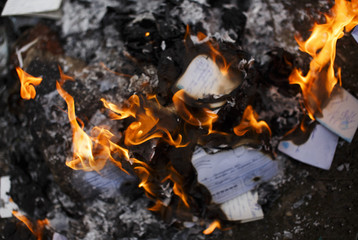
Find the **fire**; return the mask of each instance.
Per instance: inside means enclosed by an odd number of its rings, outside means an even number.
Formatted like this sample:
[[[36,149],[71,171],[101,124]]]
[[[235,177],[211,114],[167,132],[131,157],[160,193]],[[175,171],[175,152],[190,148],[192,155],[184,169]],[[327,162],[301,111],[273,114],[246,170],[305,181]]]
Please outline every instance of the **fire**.
[[[224,57],[218,49],[218,47],[213,45],[210,41],[206,43],[209,47],[211,51],[211,56],[214,62],[218,64],[220,68],[221,73],[225,76],[227,75],[231,64],[228,64],[225,57]],[[220,59],[221,61],[218,60]]]
[[[154,171],[148,166],[149,165],[145,163],[136,159],[132,159],[133,163],[137,165],[137,166],[134,167],[134,169],[137,174],[137,175],[141,180],[141,181],[138,186],[139,188],[143,188],[148,198],[151,198],[156,196],[155,192],[153,191],[153,187],[150,181],[149,180],[150,176],[152,176],[151,172]]]
[[[209,226],[209,227],[202,232],[206,235],[212,234],[211,233],[217,228],[221,229],[221,225],[219,220],[214,220]]]
[[[80,169],[85,171],[89,171],[96,170],[98,171],[103,168],[104,164],[97,165],[92,154],[92,148],[93,148],[91,139],[80,126],[76,119],[74,101],[73,97],[64,90],[58,82],[56,82],[56,87],[58,92],[65,101],[66,101],[68,110],[68,117],[71,125],[73,138],[73,160],[66,162],[66,165],[76,170]]]
[[[329,15],[325,15],[326,23],[322,24],[315,24],[312,30],[312,34],[305,42],[296,37],[300,50],[309,54],[312,58],[310,65],[310,69],[305,77],[300,69],[294,69],[289,78],[289,82],[292,84],[299,84],[302,90],[304,99],[305,106],[311,119],[314,119],[314,114],[321,114],[321,106],[329,97],[334,87],[337,83],[341,84],[340,73],[340,68],[335,73],[334,64],[336,53],[336,44],[338,39],[344,36],[344,29],[348,32],[352,30],[358,23],[358,1],[354,0],[350,2],[342,0],[337,0]]]
[[[185,205],[185,206],[189,208],[188,197],[183,189],[183,180],[181,176],[175,169],[173,166],[171,166],[167,168],[170,170],[170,174],[165,178],[161,181],[164,182],[170,180],[174,183],[173,190],[174,194],[178,196],[182,200]]]
[[[179,134],[175,140],[169,130],[159,121],[164,120],[159,118],[156,113],[158,113],[164,110],[154,95],[148,95],[142,102],[138,95],[132,95],[122,108],[116,105],[105,100],[106,99],[101,99],[105,107],[111,110],[110,115],[111,119],[119,120],[124,119],[130,117],[135,118],[135,121],[131,123],[125,131],[125,145],[129,146],[134,145],[139,145],[151,139],[160,138],[164,140],[170,144],[176,147],[184,147],[188,144],[181,144],[183,135]]]
[[[35,77],[27,73],[19,67],[16,67],[16,70],[21,83],[21,87],[20,94],[22,98],[27,100],[35,98],[36,94],[35,86],[38,86],[42,81],[43,80],[42,77]]]
[[[198,32],[196,36],[199,42],[204,42],[208,46],[210,51],[210,55],[213,61],[219,66],[221,73],[225,76],[228,74],[231,63],[228,63],[226,59],[223,55],[219,50],[218,44],[213,44],[213,42],[209,39],[207,35],[202,32]],[[184,42],[186,42],[186,40],[190,34],[190,29],[189,25],[186,25],[186,30],[184,38]],[[206,41],[207,38],[210,41]]]
[[[158,198],[155,203],[152,207],[148,208],[148,210],[153,211],[160,211],[162,209],[163,205],[162,200],[161,202]]]
[[[25,224],[32,233],[36,236],[37,240],[42,240],[43,232],[45,226],[48,225],[49,225],[49,223],[48,219],[41,220],[37,220],[36,223],[35,227],[28,218],[20,213],[16,211],[12,211],[12,214],[18,219]]]
[[[122,163],[114,159],[112,155],[116,153],[122,157],[126,160],[130,160],[129,151],[126,149],[116,144],[110,140],[114,137],[114,134],[109,131],[108,129],[102,128],[96,126],[92,129],[91,134],[91,139],[93,142],[93,155],[96,163],[96,167],[102,168],[108,159],[123,171],[129,174],[126,170],[122,168]]]
[[[76,117],[73,97],[64,90],[59,82],[56,82],[57,91],[66,102],[68,110],[68,117],[71,125],[73,138],[73,158],[67,161],[66,165],[73,169],[77,170],[92,171],[92,170],[99,171],[103,168],[108,160],[109,160],[127,173],[122,167],[121,163],[113,158],[112,154],[116,153],[128,160],[130,159],[128,150],[112,142],[111,138],[115,136],[108,130],[97,126],[92,129],[91,134],[91,138],[80,126]],[[62,84],[67,80],[73,80],[73,78],[63,74],[62,70],[59,67],[61,79],[60,81]]]
[[[271,137],[271,130],[267,123],[264,121],[257,121],[258,117],[258,115],[253,109],[251,105],[248,105],[243,114],[240,124],[236,126],[233,130],[236,135],[241,136],[245,135],[249,130],[253,130],[254,132],[258,134],[262,134],[264,131],[268,131]]]
[[[212,111],[206,108],[202,108],[194,113],[190,111],[185,103],[185,91],[183,90],[178,90],[174,95],[172,99],[177,112],[183,120],[184,120],[191,125],[201,127],[207,127],[208,129],[208,134],[209,134],[213,133],[212,126],[214,122],[218,120],[218,115]]]

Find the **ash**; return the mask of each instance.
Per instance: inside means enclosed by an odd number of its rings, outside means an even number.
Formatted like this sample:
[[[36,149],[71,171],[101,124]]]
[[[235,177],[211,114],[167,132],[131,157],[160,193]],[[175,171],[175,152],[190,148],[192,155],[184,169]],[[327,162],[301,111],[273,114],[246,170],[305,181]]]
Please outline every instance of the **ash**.
[[[65,111],[66,105],[55,89],[55,81],[59,79],[57,65],[61,65],[65,72],[75,77],[76,81],[67,83],[63,86],[75,99],[77,116],[85,122],[85,132],[97,125],[106,125],[120,137],[125,128],[123,123],[110,121],[105,114],[100,101],[101,97],[120,105],[133,93],[157,93],[165,99],[168,87],[180,73],[181,42],[187,23],[193,32],[203,32],[221,43],[234,45],[236,49],[243,50],[255,59],[255,67],[260,77],[257,83],[256,109],[259,114],[274,129],[271,144],[274,149],[284,134],[299,122],[302,115],[299,101],[301,97],[298,90],[286,86],[285,80],[291,69],[282,63],[282,59],[291,59],[294,64],[298,50],[293,35],[298,31],[309,27],[311,14],[327,8],[327,1],[318,1],[314,3],[287,3],[279,0],[229,1],[220,2],[200,0],[117,1],[113,0],[97,1],[78,1],[65,1],[63,5],[63,17],[55,23],[42,21],[53,30],[58,31],[61,55],[42,54],[43,49],[29,53],[25,56],[28,70],[32,75],[44,77],[44,83],[37,88],[38,97],[34,100],[26,102],[19,98],[17,78],[9,73],[11,68],[1,63],[1,106],[6,110],[0,116],[0,159],[0,176],[11,175],[12,188],[10,194],[19,207],[33,219],[49,218],[51,225],[44,234],[44,239],[52,239],[59,234],[68,239],[230,239],[240,236],[253,239],[306,239],[339,232],[344,236],[351,236],[358,226],[345,216],[353,216],[357,205],[339,194],[346,191],[346,195],[357,196],[352,177],[357,174],[354,161],[346,155],[354,156],[357,152],[346,143],[340,142],[336,163],[332,166],[333,172],[327,173],[293,161],[278,153],[277,160],[281,170],[279,176],[258,188],[261,204],[265,213],[265,220],[245,225],[235,224],[232,231],[216,231],[208,237],[201,233],[210,223],[204,218],[193,217],[183,220],[173,216],[168,219],[148,210],[154,203],[145,196],[142,190],[137,188],[138,179],[132,175],[127,175],[109,165],[99,174],[72,170],[65,165],[66,159],[71,157],[71,130]],[[0,221],[2,239],[29,239],[32,235],[16,229],[16,221],[10,220],[5,224]],[[14,21],[16,32],[6,32],[5,45],[22,35],[32,35],[21,31]],[[331,216],[322,212],[335,209],[332,213],[338,220],[327,221]],[[155,155],[155,146],[142,151],[149,155]],[[327,198],[339,200],[322,207]],[[0,51],[1,56],[8,60],[9,51]],[[339,209],[333,204],[342,199],[343,204]],[[353,92],[356,88],[356,83],[347,83]],[[253,86],[245,82],[246,91]],[[143,34],[150,31],[149,41]],[[170,202],[171,190],[165,199]],[[16,65],[16,60],[10,60],[9,64]],[[20,47],[24,43],[17,41]],[[343,231],[352,231],[344,235]]]
[[[298,46],[295,41],[293,41],[296,30],[293,25],[293,20],[294,16],[286,9],[286,5],[282,2],[278,0],[253,0],[246,14],[247,18],[246,31],[244,37],[244,48],[252,54],[258,61],[262,61],[262,53],[267,51],[269,49],[276,47],[280,47],[292,53],[297,52],[298,50]]]

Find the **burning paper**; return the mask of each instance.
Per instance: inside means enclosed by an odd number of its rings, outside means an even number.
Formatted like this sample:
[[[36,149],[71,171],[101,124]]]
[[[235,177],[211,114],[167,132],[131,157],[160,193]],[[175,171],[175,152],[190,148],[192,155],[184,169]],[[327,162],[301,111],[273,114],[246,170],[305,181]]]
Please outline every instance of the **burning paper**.
[[[338,136],[337,136],[321,125],[317,124],[315,128],[311,134],[309,138],[305,143],[301,145],[297,145],[290,141],[281,141],[278,147],[280,151],[295,159],[310,165],[324,169],[328,170],[330,168],[338,141]]]
[[[358,100],[352,96],[352,95],[342,88],[336,88],[332,93],[331,97],[326,107],[325,106],[322,110],[323,117],[317,117],[317,121],[345,140],[351,142],[357,129],[358,125]]]
[[[16,204],[13,202],[12,202],[8,193],[10,190],[11,183],[10,182],[10,177],[8,176],[4,176],[0,178],[0,217],[3,218],[8,218],[12,217],[12,211],[18,208]]]
[[[183,75],[179,79],[176,86],[180,89],[184,89],[187,94],[196,99],[201,99],[211,95],[222,96],[220,95],[228,94],[239,85],[241,81],[238,79],[230,79],[227,75],[227,71],[222,71],[218,66],[209,56],[203,55],[199,55],[193,59]]]
[[[4,8],[2,12],[2,16],[24,15],[28,15],[44,17],[53,18],[60,18],[61,14],[59,9],[60,9],[61,4],[62,0],[30,0],[32,1],[24,0],[8,0],[6,3]]]
[[[245,147],[238,147],[238,148],[213,154],[207,154],[201,149],[195,152],[193,157],[192,162],[198,173],[198,181],[207,187],[211,193],[214,202],[219,203],[223,203],[251,190],[261,182],[269,180],[277,174],[278,170],[277,162],[274,161],[268,156],[259,151]]]
[[[258,193],[256,192],[252,192],[250,191],[224,203],[221,206],[221,208],[227,217],[228,220],[235,221],[241,220],[241,222],[246,222],[258,220],[263,219],[264,215],[260,205],[257,203],[258,199]]]

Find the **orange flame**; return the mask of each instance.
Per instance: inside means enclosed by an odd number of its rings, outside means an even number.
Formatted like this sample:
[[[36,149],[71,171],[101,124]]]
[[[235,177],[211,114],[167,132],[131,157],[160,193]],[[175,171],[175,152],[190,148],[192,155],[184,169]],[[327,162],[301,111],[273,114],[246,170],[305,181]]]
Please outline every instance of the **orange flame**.
[[[110,115],[112,119],[119,120],[131,117],[135,118],[136,121],[132,122],[128,127],[125,132],[125,145],[129,146],[132,145],[139,145],[151,139],[159,138],[163,139],[171,145],[177,147],[184,147],[188,144],[181,144],[182,140],[182,135],[178,134],[177,138],[174,140],[170,132],[164,127],[160,123],[160,119],[156,116],[155,112],[155,108],[161,109],[161,106],[158,101],[154,95],[148,95],[146,99],[145,98],[142,106],[139,96],[133,94],[124,105],[122,108],[121,108],[114,104],[109,102],[104,99],[101,99],[105,107],[111,110]]]
[[[66,165],[76,170],[80,169],[86,171],[90,171],[94,170],[98,171],[104,167],[104,163],[97,165],[92,154],[92,148],[93,148],[91,139],[84,131],[79,125],[76,119],[74,101],[73,97],[69,94],[62,88],[58,82],[56,82],[56,87],[58,92],[65,101],[66,101],[68,110],[68,117],[71,125],[73,137],[73,160],[66,162]]]
[[[210,50],[210,54],[213,61],[219,66],[221,72],[225,77],[227,74],[231,64],[228,64],[225,57],[222,54],[218,49],[218,45],[217,43],[214,47],[213,42],[209,41],[207,41],[206,44],[209,48]],[[203,33],[202,32],[198,32],[197,35],[197,37],[199,41],[203,41],[207,36]]]
[[[170,174],[162,180],[162,183],[168,180],[170,180],[174,183],[173,190],[174,194],[178,196],[182,200],[185,205],[185,206],[189,208],[188,200],[188,196],[186,195],[182,186],[183,186],[183,180],[181,175],[175,170],[173,166],[169,166]]]
[[[245,135],[249,130],[252,130],[259,134],[263,133],[264,131],[268,131],[271,137],[271,130],[267,123],[264,121],[257,121],[258,117],[258,115],[253,109],[251,105],[248,105],[243,114],[240,124],[233,128],[235,135],[241,136]]]
[[[334,6],[331,10],[331,15],[325,15],[326,23],[322,24],[315,23],[310,37],[304,42],[296,37],[296,41],[298,42],[301,51],[306,52],[312,56],[312,59],[310,63],[310,69],[306,76],[303,76],[302,71],[298,69],[294,69],[289,78],[289,82],[292,84],[299,84],[302,90],[304,98],[305,106],[311,119],[314,119],[314,115],[317,113],[321,113],[321,106],[324,101],[328,99],[334,87],[339,82],[340,84],[340,68],[337,72],[337,78],[334,68],[334,62],[336,54],[336,44],[338,39],[344,36],[344,30],[349,31],[358,24],[358,1],[354,0],[350,2],[342,0],[336,0]]]
[[[207,127],[208,129],[208,134],[209,134],[213,133],[212,126],[214,122],[218,119],[218,115],[216,114],[212,111],[206,108],[202,108],[199,112],[196,112],[194,117],[194,113],[190,112],[185,103],[185,91],[183,90],[178,90],[174,95],[172,99],[175,107],[177,111],[181,118],[191,125],[201,127]]]
[[[148,208],[149,211],[157,211],[161,210],[163,205],[162,200],[161,202],[158,198],[155,203],[152,207]]]
[[[140,188],[142,187],[145,191],[148,198],[150,198],[156,196],[156,195],[153,190],[152,184],[150,183],[149,179],[151,175],[150,173],[153,171],[147,164],[143,162],[133,158],[132,160],[134,164],[140,165],[133,168],[136,171],[137,175],[141,180],[140,184],[137,186]]]
[[[214,220],[209,226],[208,228],[203,231],[203,234],[208,235],[210,234],[217,228],[221,229],[221,225],[219,220]]]
[[[37,220],[36,223],[35,227],[28,218],[20,213],[16,211],[12,211],[12,214],[19,220],[25,224],[32,233],[36,236],[37,240],[42,240],[43,231],[45,226],[48,225],[49,225],[49,223],[48,219],[41,220]]]
[[[108,130],[97,126],[92,129],[91,134],[91,139],[94,143],[93,148],[93,154],[95,161],[96,165],[100,170],[104,165],[108,159],[123,171],[128,174],[129,174],[122,166],[121,162],[115,160],[112,154],[116,153],[128,160],[130,159],[128,150],[114,143],[110,139],[115,135]]]
[[[129,161],[129,155],[128,150],[114,143],[110,140],[114,135],[109,130],[98,127],[94,127],[91,132],[93,137],[90,137],[80,126],[76,117],[73,97],[64,90],[59,82],[56,82],[56,87],[58,92],[61,96],[66,101],[68,110],[68,117],[71,125],[73,138],[73,158],[67,161],[66,165],[71,168],[77,170],[91,171],[93,170],[98,171],[103,168],[108,160],[109,160],[127,173],[127,171],[123,169],[121,163],[113,158],[112,154],[117,153],[122,157]],[[73,78],[63,74],[62,70],[59,67],[61,78],[60,82],[63,83],[67,80],[73,80]]]
[[[227,61],[225,57],[223,55],[218,49],[218,44],[217,44],[214,46],[212,41],[208,40],[205,44],[209,47],[212,60],[219,66],[221,72],[225,77],[228,73],[229,69],[231,65],[231,63],[227,63]],[[201,32],[198,32],[197,34],[197,38],[199,41],[203,41],[206,37],[207,39],[207,35]],[[189,25],[186,25],[186,30],[184,38],[184,43],[190,34],[190,29]]]
[[[38,86],[42,81],[43,80],[42,77],[35,77],[27,73],[19,67],[16,67],[16,70],[21,83],[21,85],[20,94],[22,98],[27,100],[35,98],[36,94],[35,86]]]
[[[232,64],[228,64],[225,57],[224,57],[218,49],[218,47],[215,47],[210,41],[206,43],[209,47],[211,51],[211,56],[214,62],[217,63],[220,69],[221,72],[225,77],[228,73],[229,69],[231,65]],[[221,59],[221,62],[219,62],[218,58]]]

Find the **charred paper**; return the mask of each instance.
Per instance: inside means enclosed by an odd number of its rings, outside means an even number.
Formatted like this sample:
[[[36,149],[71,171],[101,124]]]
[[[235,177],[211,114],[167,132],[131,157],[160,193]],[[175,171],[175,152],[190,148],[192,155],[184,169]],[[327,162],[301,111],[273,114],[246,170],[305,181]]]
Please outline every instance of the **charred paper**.
[[[203,55],[199,55],[193,59],[187,68],[184,74],[178,79],[176,86],[180,89],[184,89],[186,93],[195,99],[202,99],[211,95],[216,96],[220,96],[228,94],[236,88],[240,84],[241,80],[239,79],[232,79],[222,72],[219,67],[209,56]],[[219,103],[213,107],[218,107],[224,103]]]
[[[315,128],[312,132],[308,140],[303,144],[297,145],[291,141],[281,141],[278,147],[280,151],[295,159],[307,164],[327,170],[329,169],[333,160],[334,155],[338,141],[338,137],[333,133],[318,123]]]
[[[192,162],[198,174],[198,181],[207,187],[211,193],[213,202],[220,203],[224,203],[234,198],[251,190],[256,186],[264,181],[268,181],[277,174],[278,170],[277,162],[273,161],[269,156],[257,150],[244,147],[239,147],[232,150],[225,151],[214,154],[208,154],[204,151],[200,149],[196,151],[192,159]]]

